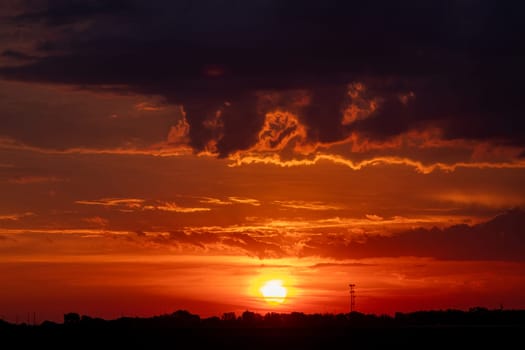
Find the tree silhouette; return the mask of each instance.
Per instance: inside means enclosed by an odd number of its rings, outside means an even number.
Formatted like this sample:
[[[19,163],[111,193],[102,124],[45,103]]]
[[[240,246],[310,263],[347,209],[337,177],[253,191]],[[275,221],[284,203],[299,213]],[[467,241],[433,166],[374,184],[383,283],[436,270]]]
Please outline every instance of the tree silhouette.
[[[72,312],[64,314],[64,324],[69,325],[81,323],[80,322],[81,319],[79,314],[74,312]]]

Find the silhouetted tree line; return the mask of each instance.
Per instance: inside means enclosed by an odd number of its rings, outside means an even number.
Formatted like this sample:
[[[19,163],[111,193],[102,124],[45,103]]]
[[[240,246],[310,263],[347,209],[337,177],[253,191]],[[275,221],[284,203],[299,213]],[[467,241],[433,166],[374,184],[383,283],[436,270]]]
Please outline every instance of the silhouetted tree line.
[[[444,310],[418,311],[407,313],[396,312],[394,316],[386,315],[365,314],[357,312],[336,314],[324,313],[307,314],[300,312],[282,313],[270,312],[263,315],[248,310],[237,316],[234,312],[226,312],[220,317],[215,316],[203,318],[186,310],[178,310],[170,314],[165,314],[147,318],[135,317],[123,317],[112,320],[107,320],[78,314],[73,312],[64,314],[64,320],[62,324],[49,321],[45,321],[39,326],[45,328],[62,328],[66,327],[85,328],[115,328],[138,329],[169,328],[311,328],[388,327],[433,326],[467,326],[471,325],[480,326],[525,326],[525,310],[506,310],[500,309],[490,310],[486,308],[476,307],[466,311],[452,309]],[[30,327],[25,324],[16,325],[0,320],[0,328],[13,327]]]

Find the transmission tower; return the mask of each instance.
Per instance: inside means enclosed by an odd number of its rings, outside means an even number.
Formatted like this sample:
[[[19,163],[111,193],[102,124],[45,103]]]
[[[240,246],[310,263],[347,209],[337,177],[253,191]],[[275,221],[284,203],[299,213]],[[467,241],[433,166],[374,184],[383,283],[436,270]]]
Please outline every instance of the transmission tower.
[[[349,284],[350,290],[350,312],[356,311],[355,310],[355,284]]]

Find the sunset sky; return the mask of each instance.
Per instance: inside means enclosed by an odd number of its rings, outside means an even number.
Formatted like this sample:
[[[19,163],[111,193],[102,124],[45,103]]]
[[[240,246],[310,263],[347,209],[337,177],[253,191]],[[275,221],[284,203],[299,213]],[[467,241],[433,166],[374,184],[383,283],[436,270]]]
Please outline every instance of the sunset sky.
[[[185,309],[205,317],[233,311],[329,313],[350,312],[349,283],[356,283],[356,311],[380,314],[414,310],[483,307],[525,308],[525,119],[523,111],[525,73],[524,6],[493,1],[403,1],[157,0],[6,0],[0,6],[0,318],[27,323],[27,317],[60,321],[64,313],[72,311],[96,317],[149,316]],[[267,303],[259,290],[268,280],[281,280],[288,293],[283,303]]]

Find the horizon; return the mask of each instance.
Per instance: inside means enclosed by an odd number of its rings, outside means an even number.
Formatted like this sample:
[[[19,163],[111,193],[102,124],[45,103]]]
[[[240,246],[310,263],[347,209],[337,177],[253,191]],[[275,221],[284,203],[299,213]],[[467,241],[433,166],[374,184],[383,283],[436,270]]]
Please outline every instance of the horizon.
[[[344,315],[348,317],[353,316],[366,316],[381,319],[387,318],[394,319],[422,314],[451,313],[473,314],[501,312],[520,312],[525,313],[525,309],[505,309],[501,306],[497,308],[492,309],[479,306],[474,306],[467,309],[458,309],[454,308],[442,309],[425,309],[406,312],[397,311],[392,314],[380,313],[364,313],[357,311],[334,313],[327,312],[323,313],[319,312],[306,313],[299,311],[281,312],[269,311],[264,313],[260,313],[248,310],[238,313],[231,311],[204,317],[198,314],[193,313],[189,310],[183,309],[178,309],[168,313],[156,314],[142,316],[130,315],[123,315],[113,318],[105,318],[82,314],[72,311],[64,313],[61,322],[45,319],[39,320],[36,314],[28,314],[27,320],[22,320],[18,322],[13,322],[0,318],[0,321],[15,325],[39,326],[49,322],[59,324],[64,324],[72,322],[100,320],[109,322],[127,319],[150,319],[170,317],[180,318],[181,317],[192,317],[196,316],[201,321],[216,319],[226,322],[233,321],[241,321],[245,320],[246,316],[251,317],[252,315],[261,316],[263,320],[271,316],[290,316],[299,315],[303,317],[322,316],[337,316]]]
[[[351,310],[350,283],[355,285],[355,311],[373,315],[431,309],[468,309],[472,307],[525,309],[525,122],[520,101],[525,97],[521,82],[525,81],[522,13],[525,5],[457,1],[355,2],[304,0],[299,3],[274,0],[233,1],[185,0],[75,1],[13,0],[0,4],[0,174],[0,317],[12,321],[29,313],[43,319],[60,320],[67,311],[109,319],[122,315],[148,316],[176,310],[190,310],[204,316],[249,310],[263,314],[267,312],[344,313]]]

